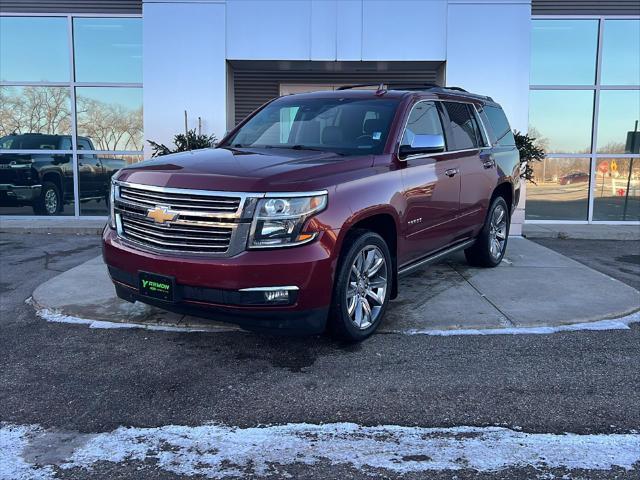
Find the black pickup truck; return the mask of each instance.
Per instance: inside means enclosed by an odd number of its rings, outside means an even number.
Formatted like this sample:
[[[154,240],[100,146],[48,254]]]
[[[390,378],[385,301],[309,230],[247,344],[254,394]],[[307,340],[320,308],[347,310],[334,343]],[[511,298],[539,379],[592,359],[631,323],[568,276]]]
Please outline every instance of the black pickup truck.
[[[72,156],[68,154],[51,153],[47,150],[72,150],[71,135],[57,135],[28,133],[10,135],[0,138],[0,207],[29,205],[33,207],[34,213],[44,215],[55,215],[61,212],[65,203],[72,203],[74,198]],[[92,153],[78,153],[79,194],[81,202],[95,200],[100,201],[109,200],[109,188],[111,176],[126,165],[124,160],[101,157]],[[83,150],[95,150],[91,140],[86,137],[78,137],[78,149]],[[29,153],[2,153],[3,150],[25,150]]]

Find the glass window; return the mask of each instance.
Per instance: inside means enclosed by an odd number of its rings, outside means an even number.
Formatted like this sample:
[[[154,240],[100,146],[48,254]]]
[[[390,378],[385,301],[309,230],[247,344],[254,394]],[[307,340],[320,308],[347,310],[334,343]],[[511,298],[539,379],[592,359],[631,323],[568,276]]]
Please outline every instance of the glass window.
[[[80,215],[99,216],[108,215],[108,207],[110,180],[114,173],[128,165],[142,161],[142,156],[138,155],[126,155],[92,154],[78,153],[78,177],[80,201]]]
[[[75,18],[73,22],[76,80],[80,82],[107,82],[142,83],[142,29],[141,18]]]
[[[79,140],[88,141],[91,150],[143,150],[142,88],[89,87],[76,88],[77,112],[77,125]]]
[[[541,162],[535,162],[533,166],[535,183],[527,183],[526,220],[587,220],[588,214],[588,197],[590,173],[590,160],[586,158],[547,158]]]
[[[0,86],[0,137],[11,136],[11,139],[4,138],[1,142],[2,148],[25,149],[62,149],[60,135],[71,135],[71,114],[70,91],[69,87],[11,86]],[[54,140],[52,136],[60,137]]]
[[[532,90],[530,94],[529,117],[529,134],[536,139],[539,145],[549,153],[576,153],[583,154],[591,152],[593,104],[594,93],[590,90]]]
[[[49,153],[43,154],[22,154],[0,153],[0,215],[74,215],[73,169],[72,154]]]
[[[416,134],[421,135],[427,134],[432,135],[439,135],[444,136],[440,115],[434,102],[419,102],[413,108],[408,120],[401,144],[410,146]]]
[[[534,85],[591,85],[595,84],[598,31],[598,20],[532,20],[531,66],[530,83]]]
[[[68,40],[67,18],[27,17],[0,17],[0,81],[29,81],[33,82],[46,81],[70,81],[70,56]]]
[[[597,161],[595,182],[593,219],[603,221],[640,221],[640,158],[623,158],[607,159],[599,158]]]
[[[602,65],[601,82],[605,85],[640,85],[640,20],[633,20],[606,20],[604,24],[602,54]]]
[[[486,106],[483,110],[489,123],[489,125],[495,137],[495,142],[501,146],[515,146],[515,139],[505,114],[502,109],[498,107]]]
[[[479,131],[477,122],[471,110],[471,106],[465,103],[455,102],[443,102],[449,117],[449,131],[451,138],[448,138],[448,150],[461,150],[475,148],[481,144],[481,136]]]
[[[634,152],[639,154],[640,144],[639,132],[640,128],[638,124],[640,120],[640,90],[602,90],[600,94],[600,104],[599,108],[597,149],[597,153],[629,153]]]
[[[374,154],[382,152],[398,101],[385,99],[365,100],[333,97],[308,99],[291,97],[284,97],[273,102],[261,110],[244,125],[238,131],[224,146],[231,146],[237,148],[256,148],[275,147],[280,148],[321,150],[346,155]]]

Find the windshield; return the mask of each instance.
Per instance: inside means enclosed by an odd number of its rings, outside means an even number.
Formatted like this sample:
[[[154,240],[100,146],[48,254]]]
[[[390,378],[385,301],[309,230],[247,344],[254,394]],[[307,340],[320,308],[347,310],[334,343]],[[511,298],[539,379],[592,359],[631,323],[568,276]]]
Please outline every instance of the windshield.
[[[299,99],[294,96],[279,99],[266,106],[235,133],[222,147],[283,148],[303,149],[326,151],[347,155],[379,154],[383,150],[394,114],[398,104],[397,100],[378,98],[369,99],[337,98],[329,98]]]
[[[71,149],[71,136],[64,136],[41,134],[24,134],[22,135],[10,135],[0,138],[0,149],[17,149],[24,150],[55,149]]]

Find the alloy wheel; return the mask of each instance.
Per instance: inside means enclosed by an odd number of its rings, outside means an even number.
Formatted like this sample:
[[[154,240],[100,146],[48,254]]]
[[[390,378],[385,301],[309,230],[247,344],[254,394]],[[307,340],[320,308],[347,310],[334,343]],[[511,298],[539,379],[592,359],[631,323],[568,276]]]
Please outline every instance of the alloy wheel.
[[[48,214],[53,214],[57,213],[58,209],[58,198],[57,194],[54,190],[50,189],[45,192],[44,203],[45,207]]]
[[[356,255],[350,268],[349,279],[346,291],[346,300],[347,312],[352,323],[360,330],[365,330],[375,323],[379,316],[385,301],[388,285],[388,269],[384,254],[377,246],[367,245]]]
[[[501,205],[497,205],[492,214],[489,233],[489,243],[490,253],[493,258],[496,259],[500,258],[505,248],[507,235],[507,214],[505,208]]]

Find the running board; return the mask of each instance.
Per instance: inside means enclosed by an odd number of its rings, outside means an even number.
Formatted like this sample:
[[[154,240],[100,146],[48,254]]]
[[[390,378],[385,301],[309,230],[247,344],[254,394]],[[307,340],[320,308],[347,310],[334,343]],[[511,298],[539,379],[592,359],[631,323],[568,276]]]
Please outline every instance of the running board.
[[[398,271],[398,277],[412,273],[416,270],[424,266],[432,263],[448,255],[471,246],[475,241],[475,239],[472,239],[459,243],[435,253],[402,267]]]

